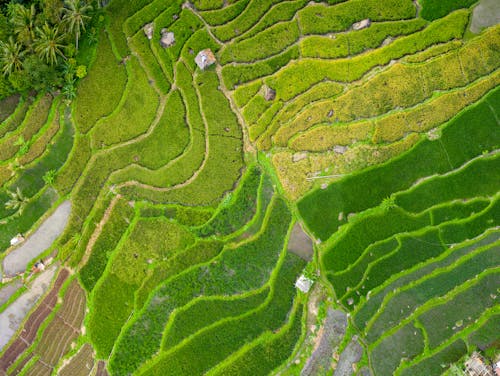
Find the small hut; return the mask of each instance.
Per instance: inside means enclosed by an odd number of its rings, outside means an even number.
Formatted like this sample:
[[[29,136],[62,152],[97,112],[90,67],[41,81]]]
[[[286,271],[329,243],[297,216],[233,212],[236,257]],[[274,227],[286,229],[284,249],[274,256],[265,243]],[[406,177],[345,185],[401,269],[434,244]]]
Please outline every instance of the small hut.
[[[168,29],[163,28],[161,31],[161,35],[160,44],[163,48],[167,48],[172,46],[175,42],[175,36],[173,32],[166,30]]]
[[[203,70],[210,66],[216,62],[216,59],[211,49],[205,49],[201,51],[200,51],[195,58],[195,61],[199,68]]]
[[[363,20],[353,24],[353,30],[357,31],[368,27],[371,25],[371,20],[369,19],[365,19]]]
[[[310,279],[305,276],[306,275],[301,275],[297,281],[296,280],[295,287],[297,288],[303,292],[305,293],[309,292],[309,291],[312,286],[314,282]]]
[[[148,40],[150,40],[153,38],[153,34],[154,28],[153,23],[149,23],[145,25],[144,24],[143,30]]]
[[[489,366],[477,352],[474,352],[470,358],[465,362],[466,374],[470,376],[493,376],[493,371],[491,366]]]
[[[19,244],[25,240],[25,238],[21,235],[23,234],[17,234],[15,237],[10,240],[10,244],[11,246],[15,246],[15,245]]]

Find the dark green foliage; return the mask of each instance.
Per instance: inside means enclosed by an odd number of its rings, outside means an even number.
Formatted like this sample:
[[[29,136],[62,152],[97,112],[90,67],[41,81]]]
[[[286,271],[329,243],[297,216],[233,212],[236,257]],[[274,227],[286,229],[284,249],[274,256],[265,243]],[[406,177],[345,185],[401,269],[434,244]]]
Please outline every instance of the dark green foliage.
[[[493,314],[477,329],[468,336],[468,343],[478,347],[478,348],[483,350],[488,348],[492,346],[494,347],[498,347],[499,338],[498,337],[498,331],[500,320],[500,315],[498,312],[497,314]]]
[[[430,224],[430,218],[428,214],[424,214],[417,216],[410,215],[399,208],[394,207],[384,211],[378,211],[372,214],[361,217],[359,220],[354,219],[352,224],[347,227],[344,232],[336,235],[336,238],[328,248],[323,255],[322,261],[327,270],[334,272],[338,272],[345,269],[359,258],[364,250],[371,244],[384,239],[401,232],[412,231]]]
[[[483,157],[475,160],[462,169],[447,175],[428,180],[409,190],[395,195],[395,203],[406,210],[413,212],[418,212],[441,202],[450,201],[456,199],[465,199],[478,196],[489,196],[496,193],[498,190],[497,182],[500,181],[500,153],[490,157]]]
[[[441,238],[445,244],[459,243],[467,239],[472,239],[478,236],[489,228],[498,225],[500,222],[500,196],[497,196],[485,210],[473,216],[468,221],[461,221],[444,225],[441,229]]]
[[[261,175],[260,168],[252,165],[243,177],[240,187],[234,193],[232,199],[227,205],[222,207],[206,224],[195,230],[200,236],[221,235],[227,235],[242,227],[252,218],[256,211],[257,207],[257,200]]]
[[[490,203],[489,199],[481,198],[477,198],[465,201],[455,201],[434,207],[430,211],[433,226],[441,223],[458,219],[464,219],[472,216],[476,213],[483,211]]]
[[[400,272],[439,255],[443,252],[445,248],[441,243],[437,229],[431,229],[419,234],[411,234],[398,236],[398,240],[400,244],[394,251],[373,262],[363,276],[362,285],[357,291],[365,295],[367,292],[380,285],[392,276]],[[359,300],[359,296],[352,291],[343,298],[345,303],[348,296],[355,301]]]
[[[419,321],[425,326],[428,336],[429,342],[429,346],[432,350],[455,333],[470,325],[483,314],[485,310],[498,304],[498,290],[499,271],[483,275],[479,281],[475,280],[463,290],[444,302],[431,308],[419,316]]]
[[[459,361],[468,351],[467,347],[463,340],[458,339],[438,352],[434,354],[403,370],[401,375],[406,376],[435,375],[441,374],[452,364]]]
[[[422,7],[420,14],[420,16],[424,19],[431,21],[445,16],[449,13],[457,9],[463,8],[467,8],[477,2],[477,0],[441,0],[437,1],[433,0],[419,0]]]
[[[390,336],[386,337],[371,351],[370,358],[373,371],[375,376],[382,376],[393,375],[403,358],[410,360],[421,353],[424,349],[424,338],[421,330],[413,325],[413,323],[408,323]]]
[[[301,318],[304,307],[301,305],[294,310],[290,320],[277,334],[273,334],[261,339],[261,341],[232,360],[227,364],[217,369],[214,373],[216,375],[246,375],[251,376],[268,374],[285,361],[291,354],[296,344],[299,340],[302,330],[302,323]]]
[[[223,297],[201,298],[193,301],[193,303],[176,312],[163,337],[163,350],[169,349],[175,346],[184,339],[210,325],[228,317],[234,317],[242,315],[256,308],[265,302],[270,290],[267,288],[259,292],[253,292],[247,295],[228,298]]]
[[[238,85],[273,73],[277,71],[291,60],[299,57],[299,49],[297,46],[293,46],[280,54],[258,62],[253,64],[231,65],[226,66],[222,69],[222,73],[225,85],[230,89],[234,88]]]
[[[431,273],[439,268],[443,268],[448,267],[461,258],[473,252],[480,247],[490,247],[492,244],[500,239],[500,232],[496,231],[492,231],[487,233],[479,239],[468,242],[449,250],[441,257],[434,262],[430,262],[421,267],[401,276],[380,290],[375,294],[371,294],[370,299],[366,300],[354,316],[354,323],[359,328],[364,329],[368,321],[372,319],[385,297],[392,293],[396,289],[401,288]]]
[[[266,331],[276,330],[286,322],[287,316],[291,309],[296,292],[293,283],[304,266],[305,262],[294,255],[288,253],[273,283],[273,291],[269,300],[255,311],[251,311],[244,315],[224,321],[197,334],[196,336],[173,351],[159,356],[158,360],[145,371],[145,375],[156,375],[160,373],[165,375],[202,374],[247,343]],[[198,354],[194,358],[192,354]],[[116,374],[123,374],[121,371]]]
[[[10,239],[20,233],[27,233],[32,227],[52,206],[57,201],[58,196],[54,189],[48,187],[35,196],[28,202],[21,215],[12,218],[6,223],[1,225],[2,230],[0,232],[0,250],[5,250],[9,245]]]
[[[163,329],[173,309],[186,304],[194,297],[202,294],[207,296],[224,294],[228,295],[240,293],[261,287],[268,280],[281,252],[291,219],[291,215],[283,199],[277,197],[269,211],[269,216],[264,223],[265,227],[258,237],[247,242],[235,249],[225,249],[218,258],[208,264],[190,269],[159,286],[150,297],[148,303],[121,336],[110,362],[110,367],[118,375],[131,373],[157,352],[160,346]]]
[[[497,242],[490,246],[486,249],[466,259],[460,259],[460,264],[455,266],[451,269],[434,275],[430,278],[423,281],[411,288],[405,290],[397,294],[388,302],[380,316],[378,316],[370,328],[366,337],[369,342],[373,342],[381,336],[383,332],[388,330],[397,323],[401,322],[404,318],[408,316],[419,306],[436,297],[443,296],[456,287],[472,279],[485,270],[494,267],[500,263],[500,252],[498,252],[499,243]]]
[[[500,144],[500,132],[496,131],[498,125],[487,103],[483,99],[480,103],[468,109],[455,118],[443,129],[441,138],[435,141],[425,140],[421,142],[404,154],[382,165],[371,168],[349,176],[331,185],[326,190],[317,190],[305,197],[298,203],[298,207],[309,229],[319,238],[326,239],[336,230],[341,223],[338,218],[340,212],[347,213],[362,211],[379,204],[385,198],[394,192],[407,188],[419,178],[437,173],[443,173],[456,168],[486,150],[497,148]],[[486,98],[500,96],[500,90],[496,89],[493,93],[489,94]]]

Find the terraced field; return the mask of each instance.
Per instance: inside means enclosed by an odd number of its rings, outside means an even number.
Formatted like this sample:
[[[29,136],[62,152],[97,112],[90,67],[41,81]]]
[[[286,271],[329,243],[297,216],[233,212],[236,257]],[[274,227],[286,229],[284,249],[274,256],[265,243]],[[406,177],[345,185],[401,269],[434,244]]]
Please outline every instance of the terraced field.
[[[498,352],[500,258],[500,49],[500,26],[473,19],[475,1],[337,0],[311,2],[303,0],[195,0],[191,2],[152,0],[112,0],[98,12],[97,44],[87,76],[79,81],[77,96],[70,104],[57,93],[14,98],[0,104],[0,261],[16,254],[8,242],[19,233],[28,238],[65,200],[71,201],[71,213],[64,232],[21,273],[0,283],[0,314],[16,301],[35,280],[37,259],[62,266],[47,295],[36,304],[15,335],[0,351],[0,375],[234,375],[299,374],[313,351],[324,354],[330,375],[337,359],[354,359],[348,368],[358,375],[440,375],[478,348],[492,361]],[[329,307],[349,313],[347,329],[336,348],[317,349],[326,326],[318,331]],[[195,55],[210,47],[217,62],[203,70],[196,65]],[[303,293],[293,285],[302,273],[316,281],[311,293]],[[176,42],[165,48],[159,43],[165,31],[173,32]],[[350,356],[351,342],[360,344],[360,357]],[[472,22],[486,26],[476,35],[469,30]],[[306,256],[312,243],[315,251],[312,261]]]

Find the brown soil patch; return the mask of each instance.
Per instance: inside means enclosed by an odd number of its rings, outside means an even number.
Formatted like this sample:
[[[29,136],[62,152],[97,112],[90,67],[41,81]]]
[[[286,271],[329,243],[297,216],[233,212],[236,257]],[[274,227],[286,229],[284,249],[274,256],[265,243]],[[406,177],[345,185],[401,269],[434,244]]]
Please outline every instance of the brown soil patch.
[[[292,230],[288,244],[288,251],[289,251],[297,255],[307,261],[311,261],[314,253],[313,248],[313,243],[311,239],[303,229],[301,225],[297,222],[294,226]]]

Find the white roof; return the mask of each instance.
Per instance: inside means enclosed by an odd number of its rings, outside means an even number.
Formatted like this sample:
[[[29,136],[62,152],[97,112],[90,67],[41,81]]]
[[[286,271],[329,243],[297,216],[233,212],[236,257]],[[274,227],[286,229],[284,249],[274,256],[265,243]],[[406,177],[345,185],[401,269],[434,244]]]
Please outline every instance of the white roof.
[[[301,275],[295,284],[296,288],[300,289],[302,292],[306,293],[309,291],[313,284],[313,280],[312,280],[308,278],[303,275]]]

